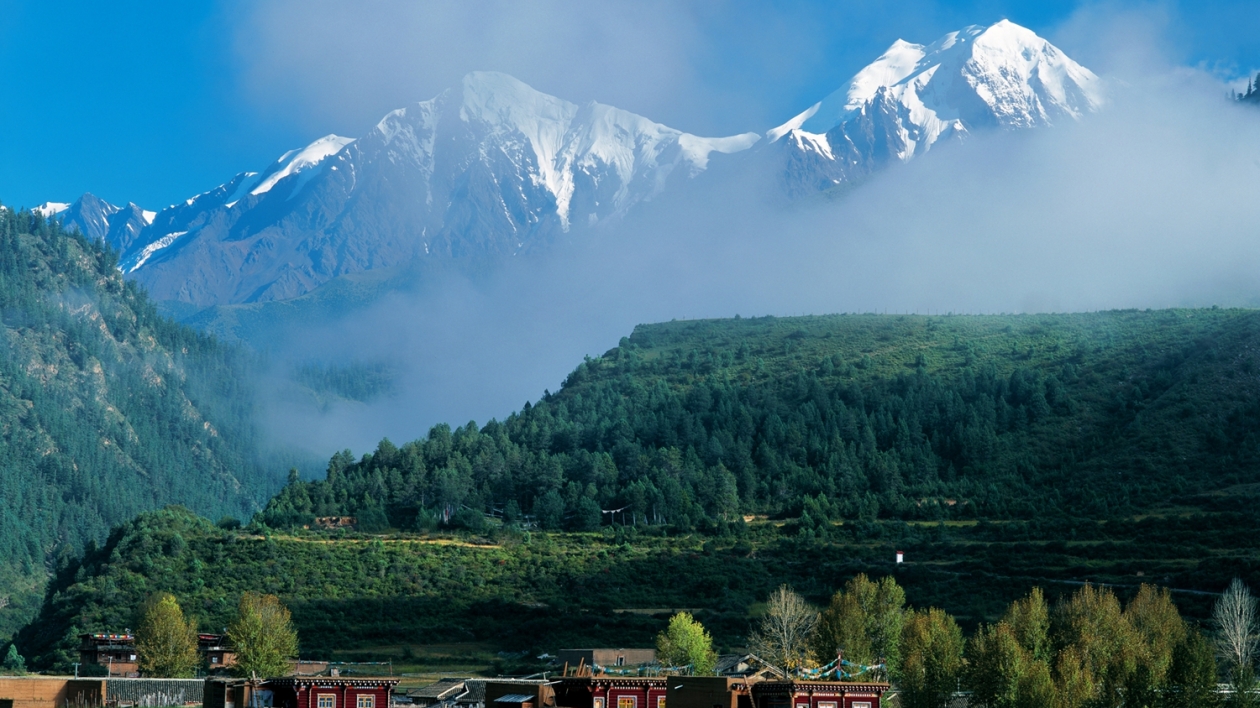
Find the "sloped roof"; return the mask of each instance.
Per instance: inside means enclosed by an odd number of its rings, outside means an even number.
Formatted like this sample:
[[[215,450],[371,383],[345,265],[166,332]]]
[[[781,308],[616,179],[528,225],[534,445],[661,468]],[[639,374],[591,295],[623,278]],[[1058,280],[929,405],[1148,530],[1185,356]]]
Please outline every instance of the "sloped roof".
[[[457,701],[465,703],[484,702],[486,694],[485,690],[486,684],[486,680],[470,680],[466,682],[466,692],[458,696]]]
[[[453,697],[464,690],[467,679],[461,678],[444,678],[431,684],[409,691],[406,696],[413,698],[424,698],[436,700],[443,700]]]

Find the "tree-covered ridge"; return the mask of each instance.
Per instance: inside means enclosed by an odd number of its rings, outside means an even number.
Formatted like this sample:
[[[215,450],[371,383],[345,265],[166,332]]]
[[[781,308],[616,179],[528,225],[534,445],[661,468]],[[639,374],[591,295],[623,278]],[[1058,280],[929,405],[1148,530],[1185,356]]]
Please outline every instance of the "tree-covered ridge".
[[[177,501],[206,514],[250,514],[275,483],[267,481],[256,457],[252,396],[247,387],[248,362],[242,353],[159,316],[141,289],[121,277],[114,252],[31,212],[0,209],[0,499],[0,594],[11,601],[0,613],[0,632],[11,632],[32,616],[48,563],[61,547],[80,549],[91,539],[103,539],[111,527],[146,510]]]
[[[1258,481],[1260,311],[1210,309],[1025,316],[841,316],[677,322],[639,327],[617,347],[578,366],[560,390],[500,422],[434,427],[426,438],[397,447],[384,440],[375,452],[355,460],[348,451],[332,457],[325,481],[292,482],[269,503],[262,519],[276,528],[310,523],[313,516],[355,514],[367,528],[426,528],[440,522],[478,525],[483,511],[511,519],[531,514],[545,528],[590,529],[615,519],[687,529],[710,528],[748,513],[831,519],[1033,518],[1049,514],[1103,518],[1167,502],[1176,495]]]

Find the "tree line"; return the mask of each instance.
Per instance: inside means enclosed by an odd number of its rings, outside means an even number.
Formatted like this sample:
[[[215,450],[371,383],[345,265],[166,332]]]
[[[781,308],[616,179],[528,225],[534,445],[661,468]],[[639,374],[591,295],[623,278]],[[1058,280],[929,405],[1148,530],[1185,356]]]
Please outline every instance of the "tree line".
[[[591,530],[603,524],[664,525],[684,531],[715,530],[744,513],[796,516],[806,510],[811,521],[864,518],[1034,518],[1050,514],[1109,518],[1194,485],[1250,481],[1251,462],[1260,460],[1260,407],[1210,398],[1215,387],[1191,384],[1209,377],[1232,378],[1250,364],[1224,356],[1255,335],[1257,317],[1244,313],[1202,310],[1198,319],[1168,313],[1047,317],[1021,329],[1001,325],[1016,318],[959,318],[900,323],[890,318],[822,318],[815,330],[751,329],[742,322],[706,323],[714,332],[695,334],[662,326],[644,327],[601,357],[584,361],[560,389],[500,421],[434,426],[425,437],[398,447],[388,440],[357,460],[347,449],[331,457],[324,480],[292,482],[268,504],[260,520],[275,528],[309,525],[316,516],[357,516],[361,530],[459,528],[482,530],[488,517],[553,529]],[[1177,458],[1148,446],[1159,438],[1177,447]],[[1211,470],[1214,479],[1200,479],[1196,470]]]
[[[1087,584],[1052,606],[1038,587],[1011,604],[998,622],[982,625],[968,638],[951,615],[937,608],[907,608],[904,593],[892,577],[873,580],[862,574],[851,579],[820,612],[785,585],[769,596],[766,611],[746,641],[751,652],[782,677],[856,681],[892,681],[905,708],[943,708],[955,694],[968,693],[970,705],[986,708],[1165,708],[1257,705],[1260,701],[1254,665],[1260,632],[1255,599],[1245,585],[1236,579],[1217,601],[1210,632],[1182,619],[1167,589],[1146,584],[1125,604],[1108,588]],[[656,641],[661,661],[684,673],[711,673],[715,657],[707,631],[686,612],[675,615]],[[1230,688],[1221,693],[1217,681],[1224,679]]]

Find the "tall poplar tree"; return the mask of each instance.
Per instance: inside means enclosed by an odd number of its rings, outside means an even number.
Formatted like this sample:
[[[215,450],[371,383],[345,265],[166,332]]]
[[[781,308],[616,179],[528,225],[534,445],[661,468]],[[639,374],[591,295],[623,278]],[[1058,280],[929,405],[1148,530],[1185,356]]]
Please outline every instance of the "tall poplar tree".
[[[169,593],[156,593],[149,598],[143,607],[141,620],[136,633],[136,647],[140,672],[147,677],[162,678],[192,678],[199,661],[195,620],[186,619],[176,598]]]
[[[297,656],[297,633],[291,621],[291,615],[275,595],[264,595],[246,591],[239,604],[237,616],[228,627],[227,635],[236,652],[236,663],[233,670],[238,676],[265,678],[284,676],[289,672],[289,660]]]

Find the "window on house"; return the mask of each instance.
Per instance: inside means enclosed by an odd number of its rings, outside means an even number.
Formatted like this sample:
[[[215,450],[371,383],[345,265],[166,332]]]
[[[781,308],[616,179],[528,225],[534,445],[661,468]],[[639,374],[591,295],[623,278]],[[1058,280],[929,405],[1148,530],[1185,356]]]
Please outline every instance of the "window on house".
[[[810,708],[810,706],[808,702],[800,702],[796,703],[796,708]]]
[[[336,703],[335,694],[317,694],[316,708],[336,708]]]
[[[211,656],[210,661],[213,665],[219,663],[219,657],[217,656]]]
[[[871,708],[872,704],[870,703],[872,702],[865,701],[861,702],[855,702],[850,704],[851,708]]]
[[[619,666],[624,666],[625,662],[625,657],[623,656],[618,656],[616,661],[616,665]]]
[[[637,708],[637,698],[633,696],[620,696],[617,700],[617,708]]]
[[[662,695],[657,697],[656,708],[665,708],[666,704],[666,696]]]
[[[593,698],[593,708],[604,708],[605,704],[605,699],[601,697]]]
[[[817,703],[817,708],[837,708],[837,702],[832,701],[823,702],[821,701]]]
[[[361,694],[357,696],[357,701],[356,708],[375,708],[375,696],[371,694]]]

